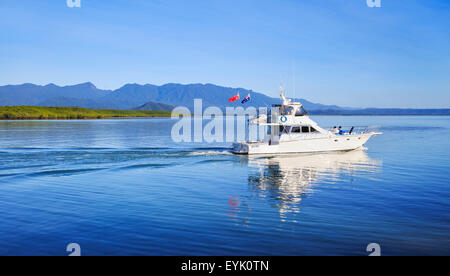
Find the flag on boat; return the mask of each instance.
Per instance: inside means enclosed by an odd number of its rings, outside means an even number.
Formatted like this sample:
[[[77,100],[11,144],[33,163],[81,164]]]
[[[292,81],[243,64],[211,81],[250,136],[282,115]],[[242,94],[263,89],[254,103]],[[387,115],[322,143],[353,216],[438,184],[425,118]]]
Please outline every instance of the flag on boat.
[[[250,101],[251,97],[250,96],[250,92],[242,101],[241,103],[244,104],[249,101]]]
[[[240,99],[239,93],[236,94],[236,95],[229,99],[229,102],[233,102]]]

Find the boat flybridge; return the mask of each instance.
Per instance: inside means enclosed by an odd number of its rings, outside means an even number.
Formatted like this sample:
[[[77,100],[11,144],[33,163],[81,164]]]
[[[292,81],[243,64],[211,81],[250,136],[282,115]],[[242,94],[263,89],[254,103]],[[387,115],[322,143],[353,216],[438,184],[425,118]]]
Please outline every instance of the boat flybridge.
[[[345,131],[342,127],[326,130],[318,126],[310,117],[300,102],[294,102],[284,96],[283,88],[281,87],[281,95],[282,105],[274,105],[267,115],[260,115],[253,119],[249,120],[249,124],[263,126],[267,126],[267,134],[262,141],[255,141],[237,142],[233,143],[232,152],[236,154],[243,154],[247,155],[258,154],[310,153],[341,151],[349,151],[361,148],[373,136],[380,135],[381,133],[369,130],[367,127],[352,127]]]

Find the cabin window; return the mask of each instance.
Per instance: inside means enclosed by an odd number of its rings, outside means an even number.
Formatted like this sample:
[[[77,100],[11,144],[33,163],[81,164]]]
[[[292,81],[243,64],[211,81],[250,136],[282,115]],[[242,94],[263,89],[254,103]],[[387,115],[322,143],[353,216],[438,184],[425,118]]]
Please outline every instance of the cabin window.
[[[301,129],[302,133],[309,133],[310,131],[310,130],[309,126],[303,126]]]
[[[300,127],[293,127],[291,133],[301,133],[301,131]]]
[[[311,133],[317,133],[318,132],[315,128],[311,127],[310,130]]]

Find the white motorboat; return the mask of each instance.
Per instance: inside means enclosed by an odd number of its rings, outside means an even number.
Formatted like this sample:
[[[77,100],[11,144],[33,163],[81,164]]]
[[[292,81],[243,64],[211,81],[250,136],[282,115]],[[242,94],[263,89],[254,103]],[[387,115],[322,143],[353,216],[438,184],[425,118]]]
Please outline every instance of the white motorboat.
[[[320,127],[309,117],[301,102],[293,102],[285,97],[281,87],[281,105],[273,105],[272,109],[267,114],[261,114],[248,122],[251,124],[262,126],[267,126],[267,135],[260,141],[253,141],[237,142],[233,143],[232,152],[236,154],[243,154],[247,155],[258,154],[308,153],[342,151],[349,151],[362,148],[367,141],[373,136],[379,135],[382,133],[371,130],[367,127],[349,127],[347,131],[341,127],[327,130]]]

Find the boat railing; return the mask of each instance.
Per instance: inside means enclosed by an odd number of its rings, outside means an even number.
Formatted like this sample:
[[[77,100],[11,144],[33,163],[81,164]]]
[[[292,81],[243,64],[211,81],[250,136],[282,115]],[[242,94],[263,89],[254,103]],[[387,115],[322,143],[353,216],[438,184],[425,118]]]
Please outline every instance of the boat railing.
[[[379,126],[341,126],[340,130],[338,127],[334,128],[335,127],[330,127],[328,130],[333,133],[335,133],[339,135],[353,135],[364,134],[374,132],[379,132],[380,128]]]

